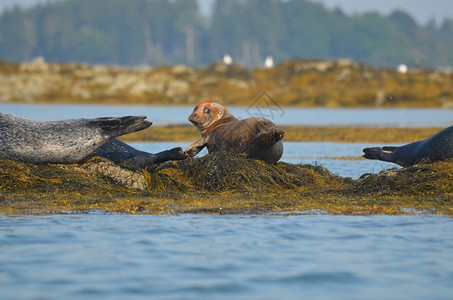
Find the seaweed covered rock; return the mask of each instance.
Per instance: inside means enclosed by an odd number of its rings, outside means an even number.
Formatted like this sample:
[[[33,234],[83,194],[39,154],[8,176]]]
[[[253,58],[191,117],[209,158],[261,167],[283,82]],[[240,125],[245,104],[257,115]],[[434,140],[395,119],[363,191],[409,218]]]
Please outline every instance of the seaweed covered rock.
[[[269,164],[259,160],[247,159],[244,155],[219,152],[214,152],[199,158],[193,158],[166,165],[158,171],[149,176],[148,186],[151,191],[164,187],[170,190],[179,189],[187,190],[194,187],[208,191],[219,192],[225,191],[250,192],[265,191],[275,189],[283,190],[294,189],[333,189],[351,181],[334,175],[321,166],[299,165],[285,163]],[[173,177],[172,181],[168,180],[169,175]]]
[[[166,163],[152,172],[134,172],[124,169],[105,159],[94,158],[82,164],[57,165],[47,164],[36,165],[0,159],[0,213],[9,214],[25,213],[80,212],[99,210],[106,212],[165,214],[190,213],[261,213],[277,212],[305,213],[320,212],[338,214],[396,214],[420,212],[453,214],[453,159],[429,164],[420,164],[408,168],[387,170],[377,174],[368,174],[357,180],[337,176],[320,166],[290,164],[286,163],[268,164],[242,156],[223,153],[211,153],[199,158],[193,158],[182,161]]]
[[[453,199],[453,158],[435,163],[418,164],[410,167],[399,169],[392,169],[383,171],[377,174],[365,174],[354,183],[353,191],[360,194],[369,193],[377,193],[380,195],[401,195],[402,197],[415,196],[431,197],[438,198],[441,196],[449,196]]]
[[[94,158],[82,164],[33,164],[8,160],[0,159],[0,187],[2,192],[40,192],[49,193],[57,191],[67,191],[76,192],[82,194],[122,193],[127,192],[131,189],[140,189],[145,188],[144,176],[137,172],[133,172],[119,167],[109,160],[98,158]]]

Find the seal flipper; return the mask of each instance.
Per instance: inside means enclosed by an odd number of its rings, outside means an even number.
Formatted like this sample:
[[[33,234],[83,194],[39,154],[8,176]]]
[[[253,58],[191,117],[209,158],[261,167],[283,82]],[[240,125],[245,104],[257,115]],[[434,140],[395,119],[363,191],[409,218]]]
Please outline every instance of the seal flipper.
[[[374,159],[392,162],[394,162],[394,155],[395,151],[400,147],[394,147],[387,146],[383,147],[378,147],[364,148],[363,150],[364,154],[363,157],[369,159]]]
[[[209,135],[202,137],[201,139],[195,142],[188,146],[188,147],[185,151],[186,156],[188,157],[192,157],[197,155],[208,143],[210,139]]]
[[[186,153],[183,151],[181,147],[177,147],[169,150],[166,150],[155,154],[154,164],[155,163],[161,163],[172,160],[180,160],[184,159],[188,157]]]
[[[153,122],[146,121],[147,116],[125,116],[123,117],[116,117],[98,118],[91,121],[94,124],[98,126],[103,131],[109,135],[115,137],[142,130],[147,128],[151,126]]]
[[[272,147],[272,146],[284,138],[284,131],[276,129],[271,129],[266,131],[260,132],[257,135],[257,140],[263,147],[268,148]]]
[[[152,169],[156,167],[156,165],[170,160],[182,160],[188,156],[183,152],[182,148],[175,148],[154,154],[138,150],[131,146],[117,139],[115,139],[103,145],[94,151],[93,156],[97,156],[106,158],[125,168],[134,170],[147,169]]]

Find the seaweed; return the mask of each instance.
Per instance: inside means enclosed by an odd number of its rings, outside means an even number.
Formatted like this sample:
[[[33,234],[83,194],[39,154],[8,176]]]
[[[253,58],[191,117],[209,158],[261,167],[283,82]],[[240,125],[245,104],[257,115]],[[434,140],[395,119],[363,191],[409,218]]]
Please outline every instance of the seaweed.
[[[394,214],[437,213],[453,215],[453,159],[429,164],[421,164],[406,168],[387,170],[377,174],[365,174],[357,180],[337,176],[321,166],[283,163],[270,164],[236,155],[221,153],[211,153],[202,157],[176,162],[167,162],[152,172],[134,172],[122,169],[108,160],[95,158],[81,164],[65,165],[42,164],[37,165],[0,159],[0,214],[17,214],[82,213],[93,210],[114,213],[166,214],[195,213],[225,214],[260,213],[322,213],[355,215],[360,214]],[[141,185],[132,185],[139,181]]]

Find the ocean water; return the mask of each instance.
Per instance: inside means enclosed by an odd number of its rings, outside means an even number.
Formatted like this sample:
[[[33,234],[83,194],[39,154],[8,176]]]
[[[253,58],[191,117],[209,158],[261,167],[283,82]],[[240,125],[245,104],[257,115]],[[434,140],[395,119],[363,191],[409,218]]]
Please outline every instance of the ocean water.
[[[205,215],[156,216],[136,215],[107,215],[100,211],[94,211],[87,214],[35,216],[0,216],[0,300],[19,299],[453,299],[453,218],[446,216],[340,216],[320,215],[235,215],[227,216]],[[318,126],[341,125],[416,127],[450,125],[453,120],[452,110],[368,110],[290,109],[282,116],[269,116],[276,124],[311,125]],[[353,159],[362,155],[362,149],[377,144],[347,143],[285,142],[282,162],[320,164],[333,173],[347,177],[357,178],[365,173],[375,173],[397,166],[386,162]],[[0,111],[38,120],[54,120],[70,118],[147,114],[156,125],[184,123],[192,108],[97,106],[0,104]],[[135,148],[153,153],[176,147],[187,147],[189,143],[160,142],[156,143],[132,143]],[[233,113],[247,118],[244,108],[232,108]]]
[[[227,216],[201,215],[158,216],[86,214],[82,215],[20,216],[0,216],[0,299],[453,299],[453,219],[445,216],[353,216],[302,215],[296,216],[243,215]]]
[[[265,117],[278,125],[327,126],[368,126],[391,127],[447,127],[453,123],[453,110],[444,108],[360,108],[305,108],[233,106],[228,108],[237,118],[244,119],[253,116]],[[75,118],[92,118],[108,116],[141,115],[145,115],[156,125],[182,124],[191,125],[188,118],[194,106],[157,106],[135,105],[106,105],[52,104],[32,104],[0,103],[0,112],[9,113],[36,120],[57,120]]]

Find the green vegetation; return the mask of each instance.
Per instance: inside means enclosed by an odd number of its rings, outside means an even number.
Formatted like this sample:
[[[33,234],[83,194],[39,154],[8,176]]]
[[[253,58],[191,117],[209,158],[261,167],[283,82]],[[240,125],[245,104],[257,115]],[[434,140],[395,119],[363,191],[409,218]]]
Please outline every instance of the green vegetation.
[[[0,15],[0,59],[14,62],[27,61],[38,56],[44,56],[48,61],[97,63],[131,66],[147,64],[156,65],[171,65],[181,63],[193,66],[202,66],[217,60],[228,52],[239,64],[249,67],[261,66],[267,55],[272,55],[276,62],[297,58],[337,59],[345,57],[378,67],[393,67],[401,63],[413,66],[417,60],[429,67],[453,65],[453,20],[445,20],[439,28],[432,22],[425,26],[420,26],[406,13],[397,10],[387,17],[375,13],[347,16],[340,10],[328,10],[320,4],[304,0],[215,0],[212,15],[207,18],[199,14],[196,0],[95,0],[61,0],[39,5],[30,9],[13,8]]]

